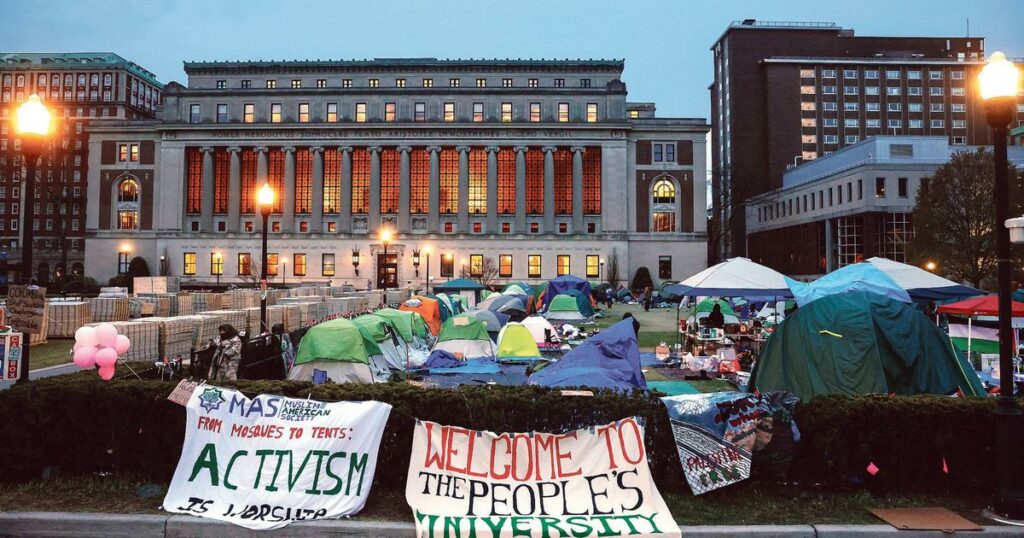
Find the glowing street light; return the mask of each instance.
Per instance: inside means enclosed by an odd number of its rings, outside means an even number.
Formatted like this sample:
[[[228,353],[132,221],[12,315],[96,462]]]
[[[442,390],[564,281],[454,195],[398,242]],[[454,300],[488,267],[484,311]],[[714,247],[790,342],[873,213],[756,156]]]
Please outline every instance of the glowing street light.
[[[383,246],[383,256],[379,263],[379,271],[383,269],[383,274],[380,278],[380,284],[382,291],[382,304],[385,308],[387,305],[387,299],[386,295],[388,283],[388,272],[387,268],[388,258],[388,254],[387,250],[393,235],[390,229],[382,228],[379,234],[379,238]]]
[[[932,261],[927,261],[924,268],[930,272],[934,272],[937,268],[937,266],[936,262]]]
[[[426,293],[430,293],[430,257],[431,249],[430,245],[426,245],[422,247],[421,251],[426,260],[426,268],[425,283]]]
[[[260,281],[261,291],[261,332],[266,332],[270,329],[267,326],[267,276],[268,254],[267,250],[268,236],[268,222],[269,216],[273,208],[275,199],[275,194],[269,183],[265,182],[258,190],[256,196],[256,201],[261,210],[262,222],[261,271]]]

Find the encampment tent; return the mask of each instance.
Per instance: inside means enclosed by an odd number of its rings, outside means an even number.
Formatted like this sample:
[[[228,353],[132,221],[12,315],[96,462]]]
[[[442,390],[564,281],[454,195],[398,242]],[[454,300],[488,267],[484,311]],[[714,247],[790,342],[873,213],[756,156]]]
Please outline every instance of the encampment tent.
[[[374,314],[387,319],[402,338],[408,343],[414,343],[418,338],[425,342],[428,335],[428,331],[426,323],[419,313],[412,311],[404,311],[391,308],[385,308],[376,311]]]
[[[553,300],[557,295],[565,293],[568,289],[576,289],[583,293],[585,297],[589,298],[591,294],[591,287],[588,281],[572,275],[564,275],[551,280],[548,284],[543,296],[542,303],[543,307],[548,307]]]
[[[532,296],[534,291],[532,286],[525,282],[517,281],[506,284],[502,290],[502,294],[508,295],[510,294],[519,295]]]
[[[520,323],[510,322],[504,326],[498,336],[498,344],[496,355],[498,361],[511,362],[539,360],[541,356],[533,336],[527,328]]]
[[[488,332],[492,334],[495,339],[497,335],[509,320],[509,316],[504,314],[487,310],[472,310],[465,313],[484,322]]]
[[[448,319],[443,325],[433,349],[436,350],[440,349],[466,358],[485,357],[494,357],[494,345],[483,322],[468,314],[461,314]]]
[[[792,295],[783,275],[772,269],[742,257],[736,257],[707,268],[677,284],[665,287],[664,291],[669,294],[679,296],[764,297],[788,298]]]
[[[595,315],[595,310],[593,306],[591,295],[584,295],[584,293],[576,289],[568,289],[564,294],[573,296],[576,299],[578,311],[585,317],[590,317]]]
[[[815,300],[824,297],[844,293],[862,291],[883,295],[898,301],[908,303],[912,302],[908,293],[890,277],[872,264],[861,262],[842,267],[810,283],[802,283],[786,277],[787,282],[799,307],[803,307]]]
[[[366,314],[352,318],[352,321],[365,335],[376,343],[380,353],[389,368],[396,371],[405,371],[408,358],[408,353],[407,343],[402,340],[387,318],[372,314]]]
[[[867,262],[887,275],[898,285],[906,291],[912,299],[920,301],[958,299],[981,295],[985,292],[949,280],[916,266],[897,262],[886,258],[872,257]]]
[[[576,297],[569,294],[559,294],[552,299],[544,316],[549,320],[562,321],[579,321],[587,319],[580,311]]]
[[[974,369],[954,350],[945,334],[911,305],[875,293],[853,291],[820,298],[800,308],[786,319],[769,338],[764,351],[752,374],[749,386],[762,392],[780,390],[792,392],[806,402],[816,395],[837,393],[842,394],[950,394],[960,389],[967,395],[985,395]]]
[[[423,319],[432,335],[436,335],[440,330],[442,322],[440,314],[440,305],[438,300],[422,296],[413,296],[402,304],[398,310],[418,313]]]
[[[534,339],[534,342],[540,346],[547,344],[547,334],[556,344],[559,340],[557,330],[545,318],[535,315],[526,318],[522,321],[522,325],[528,329]]]
[[[386,381],[388,377],[387,366],[379,355],[372,359],[372,352],[377,351],[377,346],[369,343],[361,330],[350,319],[338,318],[311,327],[300,342],[294,366],[287,377],[292,380],[312,381],[315,370],[325,371],[328,378],[335,382],[373,383]]]
[[[723,315],[725,324],[737,324],[740,322],[736,313],[728,302],[722,299],[705,299],[697,304],[688,321],[700,323],[698,322],[711,314],[716,304],[720,306],[720,310]]]
[[[486,309],[495,312],[505,313],[510,316],[524,316],[527,309],[526,305],[529,300],[527,296],[510,294],[494,294],[485,300],[477,304],[477,309],[482,310]]]
[[[606,388],[627,391],[637,388],[646,389],[646,381],[641,369],[638,344],[631,320],[622,320],[611,327],[588,339],[567,353],[559,360],[532,374],[527,384],[551,387],[566,387],[583,386],[597,388]]]

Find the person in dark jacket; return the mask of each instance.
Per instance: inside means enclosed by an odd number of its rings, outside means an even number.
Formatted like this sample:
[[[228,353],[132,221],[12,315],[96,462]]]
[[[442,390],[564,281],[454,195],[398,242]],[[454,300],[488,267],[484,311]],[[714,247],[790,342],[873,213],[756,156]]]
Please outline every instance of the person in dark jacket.
[[[236,329],[230,324],[221,324],[218,329],[220,339],[216,342],[216,350],[214,354],[208,378],[212,380],[238,380],[238,368],[240,361],[242,344],[241,339]]]
[[[722,313],[720,304],[716,303],[713,308],[712,312],[708,316],[707,326],[713,328],[723,329],[725,324],[724,317],[723,313]]]

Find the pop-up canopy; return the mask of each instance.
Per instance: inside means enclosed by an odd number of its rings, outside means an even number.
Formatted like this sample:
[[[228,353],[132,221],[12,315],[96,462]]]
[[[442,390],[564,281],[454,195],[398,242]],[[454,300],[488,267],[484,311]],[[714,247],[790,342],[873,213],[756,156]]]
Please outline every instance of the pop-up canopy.
[[[998,316],[999,314],[997,293],[985,296],[972,298],[938,307],[937,312],[941,313],[968,316]],[[1024,317],[1024,303],[1012,301],[1011,306],[1012,317]]]
[[[939,300],[954,299],[981,295],[985,292],[962,285],[915,266],[897,262],[886,258],[874,257],[866,261],[887,275],[908,293],[914,300]]]
[[[793,296],[786,283],[784,275],[772,269],[754,262],[746,258],[739,257],[730,259],[708,268],[675,285],[665,287],[664,292],[674,295],[687,296],[743,297],[748,296],[788,298]]]

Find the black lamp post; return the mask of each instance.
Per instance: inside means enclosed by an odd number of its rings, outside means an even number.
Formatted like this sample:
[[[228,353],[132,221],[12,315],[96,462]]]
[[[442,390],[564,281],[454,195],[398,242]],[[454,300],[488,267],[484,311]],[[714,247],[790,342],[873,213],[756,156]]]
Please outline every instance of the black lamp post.
[[[21,141],[21,152],[25,162],[26,169],[25,186],[22,198],[25,202],[25,209],[22,213],[22,231],[21,284],[31,285],[33,276],[34,218],[35,178],[38,161],[45,149],[46,141],[51,131],[51,113],[41,101],[38,95],[32,94],[17,110],[15,129]],[[21,369],[17,383],[25,383],[29,381],[30,362],[30,332],[24,331],[23,335],[22,362]]]
[[[430,259],[431,247],[428,245],[423,247],[423,253],[426,259],[426,266],[425,293],[430,294]]]
[[[412,254],[412,263],[415,271],[415,275],[418,279],[419,274],[420,258],[420,253],[421,255],[420,249],[414,248]]]
[[[359,248],[353,248],[351,254],[351,262],[353,266],[356,278],[359,276],[360,253]]]
[[[261,279],[260,283],[261,293],[261,332],[268,332],[267,321],[267,276],[268,254],[267,244],[268,242],[268,222],[269,216],[273,208],[275,193],[268,183],[264,183],[257,193],[257,202],[261,209],[262,223],[261,266]]]
[[[999,322],[999,348],[1000,388],[994,423],[994,434],[996,461],[997,490],[992,509],[997,517],[1019,520],[1024,519],[1024,493],[1021,482],[1021,463],[1018,456],[1022,414],[1014,399],[1013,338],[1011,299],[1010,234],[1004,224],[1007,220],[1009,191],[1008,183],[1007,142],[1009,125],[1014,118],[1019,75],[1015,66],[1000,52],[995,52],[978,77],[988,123],[994,138],[994,205],[996,225]]]

